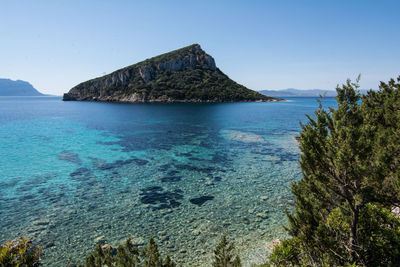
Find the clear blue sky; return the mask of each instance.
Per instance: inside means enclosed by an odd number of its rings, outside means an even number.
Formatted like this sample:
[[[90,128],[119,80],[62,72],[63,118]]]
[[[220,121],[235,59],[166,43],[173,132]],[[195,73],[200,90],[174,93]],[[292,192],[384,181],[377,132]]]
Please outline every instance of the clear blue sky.
[[[254,90],[292,88],[307,89],[315,88],[332,89],[339,83],[362,74],[361,88],[376,88],[379,81],[400,75],[400,1],[370,0],[278,1],[175,1],[171,0],[149,1],[80,1],[2,0],[0,4],[0,78],[22,79],[30,82],[39,90],[45,93],[60,95],[79,83],[156,55],[198,42],[205,51],[214,57],[219,68],[233,79]]]

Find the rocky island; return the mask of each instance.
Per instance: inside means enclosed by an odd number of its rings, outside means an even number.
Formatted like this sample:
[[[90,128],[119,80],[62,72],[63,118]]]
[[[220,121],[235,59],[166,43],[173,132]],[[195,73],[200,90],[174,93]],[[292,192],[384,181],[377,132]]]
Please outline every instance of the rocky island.
[[[62,97],[64,101],[76,100],[79,101],[103,101],[126,102],[237,102],[264,101],[279,101],[280,99],[269,97],[261,94],[235,82],[217,68],[213,57],[209,56],[197,43],[165,54],[163,54],[149,59],[113,72],[113,73],[81,83],[73,88]]]

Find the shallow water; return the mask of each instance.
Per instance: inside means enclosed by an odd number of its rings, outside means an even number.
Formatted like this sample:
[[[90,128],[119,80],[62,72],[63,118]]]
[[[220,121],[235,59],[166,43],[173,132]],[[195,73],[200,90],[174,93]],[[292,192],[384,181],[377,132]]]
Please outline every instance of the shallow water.
[[[154,236],[165,253],[169,253],[181,265],[210,265],[213,247],[224,232],[235,240],[245,264],[261,262],[268,252],[266,243],[285,236],[283,226],[286,222],[284,210],[292,208],[293,198],[290,192],[290,182],[300,179],[301,173],[298,164],[299,151],[294,137],[300,132],[299,121],[306,121],[305,114],[312,114],[318,104],[314,98],[291,98],[289,102],[266,103],[178,104],[125,104],[74,102],[63,102],[57,97],[0,97],[0,241],[26,236],[45,248],[44,264],[50,266],[61,266],[82,261],[98,240],[116,245],[130,235],[137,245],[144,244],[150,236]],[[334,106],[334,98],[325,98],[325,106]]]

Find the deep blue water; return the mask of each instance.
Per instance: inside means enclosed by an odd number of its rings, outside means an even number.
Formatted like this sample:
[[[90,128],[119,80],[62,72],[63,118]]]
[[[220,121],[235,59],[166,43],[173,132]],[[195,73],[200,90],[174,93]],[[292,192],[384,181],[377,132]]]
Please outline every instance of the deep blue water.
[[[260,245],[286,235],[282,227],[286,221],[284,210],[292,208],[293,198],[290,192],[290,183],[302,177],[298,166],[299,150],[294,138],[300,131],[299,121],[306,122],[305,114],[312,114],[318,106],[315,98],[288,98],[288,102],[262,103],[179,104],[128,104],[77,102],[62,102],[60,97],[0,97],[0,242],[25,235],[44,248],[46,265],[61,266],[82,260],[96,243],[97,238],[114,245],[130,236],[140,245],[153,235],[164,251],[172,254],[174,259],[184,265],[188,265],[187,258],[203,265],[210,262],[212,249],[222,234],[226,233],[235,239],[237,246],[242,250],[245,263],[252,262]],[[324,106],[335,106],[334,98],[325,98]]]

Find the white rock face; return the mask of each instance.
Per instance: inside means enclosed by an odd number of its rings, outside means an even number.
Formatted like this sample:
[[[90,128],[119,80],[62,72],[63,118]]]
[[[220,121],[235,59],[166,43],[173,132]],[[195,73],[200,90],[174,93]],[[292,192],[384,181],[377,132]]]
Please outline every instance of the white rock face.
[[[144,66],[140,68],[139,69],[139,73],[142,79],[146,82],[147,82],[153,79],[154,74],[154,71],[152,67],[147,65],[148,66]],[[122,80],[121,82],[123,82]]]

